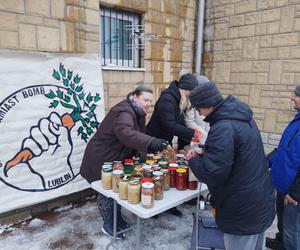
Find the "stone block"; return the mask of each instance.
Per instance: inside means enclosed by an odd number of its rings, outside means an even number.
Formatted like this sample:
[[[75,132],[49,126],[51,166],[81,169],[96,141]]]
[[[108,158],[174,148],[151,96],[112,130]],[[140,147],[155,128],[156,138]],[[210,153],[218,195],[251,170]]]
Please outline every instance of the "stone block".
[[[130,77],[130,83],[139,84],[143,83],[144,79],[144,72],[131,72]]]
[[[261,36],[260,39],[260,46],[261,48],[270,47],[272,46],[272,36],[270,35],[266,36]]]
[[[81,9],[79,7],[75,6],[67,6],[67,19],[70,21],[76,22],[80,22],[81,20]]]
[[[214,73],[216,81],[219,82],[225,83],[229,82],[230,78],[230,63],[229,63],[219,62],[221,63],[216,63],[214,68],[215,74]]]
[[[74,23],[70,22],[60,22],[60,46],[62,51],[70,52],[75,51],[75,34]]]
[[[86,23],[89,24],[97,26],[99,25],[99,22],[100,12],[95,10],[87,9],[85,10],[86,14]]]
[[[280,22],[278,21],[274,21],[276,22],[271,22],[267,24],[267,34],[278,34],[279,32]]]
[[[56,18],[63,19],[65,16],[65,1],[63,0],[51,0],[51,16]]]
[[[17,16],[18,23],[34,24],[37,25],[43,25],[43,19],[42,17],[34,16],[29,16],[20,14],[20,15]]]
[[[27,24],[19,24],[19,32],[20,48],[23,49],[34,49],[37,47],[36,40],[37,42],[36,30],[36,26]]]
[[[251,12],[253,13],[249,13],[245,14],[245,23],[246,25],[251,24],[260,23],[261,21],[261,12]]]
[[[0,11],[0,29],[11,30],[17,31],[17,15],[14,13],[7,12],[3,11]]]
[[[262,12],[262,22],[269,22],[276,21],[280,20],[280,8],[275,9],[267,10],[266,10]]]
[[[222,62],[227,61],[227,52],[225,51],[215,51],[217,52],[213,53],[213,61],[216,62]]]
[[[87,6],[86,4],[87,8],[97,10],[99,10],[99,0],[87,0]]]
[[[257,73],[256,76],[256,83],[259,84],[267,84],[268,82],[268,73]]]
[[[273,132],[275,132],[276,128],[276,122],[277,114],[277,110],[271,109],[267,110],[266,110],[264,123],[263,127],[264,131]]]
[[[291,47],[290,50],[290,58],[300,58],[300,47],[298,46],[296,47]]]
[[[234,28],[229,28],[228,33],[228,37],[231,38],[238,38],[238,36],[239,28],[237,27],[232,27]]]
[[[272,106],[272,97],[260,97],[259,107],[264,108],[271,108]]]
[[[251,38],[244,39],[243,44],[243,48],[242,57],[245,59],[249,59],[251,60],[258,59],[259,43],[259,39],[258,37],[254,38],[255,37]]]
[[[225,5],[224,11],[224,15],[226,16],[230,16],[234,15],[234,4],[229,4],[231,5]]]
[[[239,36],[242,37],[247,37],[254,36],[255,32],[255,25],[245,25],[247,26],[243,26],[239,27]]]
[[[164,62],[163,73],[163,81],[166,82],[170,82],[171,80],[171,67],[170,62]]]
[[[268,133],[264,132],[260,132],[263,143],[267,143],[268,139]]]
[[[241,26],[244,25],[244,15],[234,15],[236,16],[231,16],[229,19],[229,27],[237,26]]]
[[[53,27],[59,27],[59,20],[58,20],[51,18],[45,18],[47,17],[43,18],[44,20],[44,26]]]
[[[84,40],[82,41],[83,43],[83,52],[90,53],[99,53],[100,48],[100,44],[99,41]]]
[[[294,21],[294,31],[300,31],[300,18],[296,18]]]
[[[289,0],[275,0],[275,7],[280,7],[288,5]]]
[[[240,76],[240,83],[243,84],[254,84],[256,81],[256,73],[242,73]]]
[[[274,7],[274,0],[259,0],[257,3],[257,9],[260,10],[265,9],[269,9]]]
[[[43,27],[39,26],[37,28],[37,42],[38,48],[39,50],[52,51],[59,51],[60,45],[60,40],[59,29],[47,27]]]
[[[247,95],[248,97],[249,93],[249,90],[250,86],[246,85],[234,85],[234,90],[233,94],[236,95]]]
[[[294,48],[292,47],[278,47],[278,59],[289,59],[290,57],[290,49]]]
[[[260,105],[260,96],[261,86],[259,85],[253,85],[250,87],[249,98],[249,105],[256,107],[259,107]]]
[[[272,39],[272,45],[275,46],[285,46],[296,45],[298,44],[298,40],[299,34],[297,33],[285,33],[287,34],[282,34],[274,35]]]
[[[279,84],[281,80],[281,74],[282,62],[278,60],[275,60],[270,62],[269,81],[269,83],[274,84]]]
[[[277,122],[286,123],[290,122],[293,118],[294,114],[294,112],[283,110],[285,111],[280,110],[278,111]],[[281,137],[280,135],[279,137]],[[279,139],[280,141],[280,138]]]
[[[269,61],[253,61],[252,67],[252,71],[255,72],[268,72],[269,70]]]
[[[37,1],[35,0],[26,0],[26,13],[28,14],[32,14],[42,16],[50,16],[50,0],[39,0],[37,5]]]
[[[0,42],[1,48],[14,49],[18,48],[19,47],[19,43],[18,32],[8,31],[0,31]]]
[[[276,59],[277,57],[277,49],[275,48],[263,48],[259,50],[259,58],[262,59]]]
[[[287,61],[283,61],[283,72],[300,72],[300,61],[298,60],[291,60]]]
[[[214,38],[217,39],[226,39],[228,36],[228,23],[223,23],[221,24],[217,24],[215,25],[215,29]]]
[[[293,31],[294,21],[295,6],[293,5],[289,6],[288,6],[281,9],[281,14],[280,27],[280,31],[281,33],[286,32],[291,32]]]
[[[252,62],[248,61],[244,61],[240,62],[232,62],[231,65],[231,72],[251,72],[252,70]]]
[[[273,108],[277,110],[289,110],[291,106],[291,102],[289,98],[281,98],[275,97],[277,98],[273,98],[272,107]]]
[[[276,124],[276,128],[275,132],[278,133],[282,134],[285,128],[287,127],[288,123],[278,123]]]
[[[257,35],[262,35],[266,34],[267,28],[267,24],[265,23],[259,23],[261,24],[256,24],[255,33]]]
[[[254,0],[247,0],[249,1],[245,1],[237,3],[236,2],[235,8],[235,12],[236,14],[247,13],[252,12],[256,10],[256,1]]]
[[[17,13],[25,13],[25,9],[24,0],[0,0],[0,10],[16,12]]]
[[[227,54],[227,61],[241,61],[242,56],[242,52],[239,50],[235,51],[229,51]]]
[[[281,84],[286,85],[293,85],[294,83],[294,73],[282,73],[281,78]],[[285,87],[284,85],[283,87]]]

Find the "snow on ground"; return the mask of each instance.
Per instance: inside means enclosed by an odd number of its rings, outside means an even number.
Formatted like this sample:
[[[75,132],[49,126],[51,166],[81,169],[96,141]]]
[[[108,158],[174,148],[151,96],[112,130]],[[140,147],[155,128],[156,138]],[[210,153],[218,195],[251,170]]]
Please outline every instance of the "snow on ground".
[[[109,238],[101,232],[102,221],[94,199],[86,203],[74,205],[69,205],[46,214],[37,218],[31,218],[13,225],[8,225],[0,226],[0,250],[20,250],[27,249],[34,250],[57,249],[76,249],[80,250],[91,249],[105,249],[106,245],[110,242]],[[168,213],[162,213],[157,218],[152,218],[145,220],[143,225],[141,242],[144,250],[156,249],[165,250],[182,250],[189,249],[193,223],[192,213],[195,212],[195,205],[183,204],[177,208],[185,214],[181,219]],[[135,230],[126,233],[126,240],[116,241],[116,249],[135,249]],[[124,209],[122,213],[125,219],[131,224],[135,224],[135,216]],[[274,236],[274,226],[268,233],[269,236]]]

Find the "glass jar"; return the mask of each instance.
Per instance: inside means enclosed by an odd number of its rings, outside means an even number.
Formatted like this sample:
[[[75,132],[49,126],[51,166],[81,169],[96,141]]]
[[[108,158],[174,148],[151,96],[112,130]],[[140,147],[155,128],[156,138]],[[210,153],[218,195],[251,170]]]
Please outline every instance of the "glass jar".
[[[178,166],[176,163],[170,163],[168,169],[170,172],[170,187],[173,188],[177,185],[175,183],[176,181],[176,170]]]
[[[154,171],[160,171],[161,169],[161,167],[157,164],[156,164],[152,165],[153,172]]]
[[[150,159],[146,160],[146,162],[144,162],[148,165],[153,165],[154,164],[154,160],[148,160]]]
[[[168,162],[166,161],[159,161],[158,165],[159,163],[159,168],[160,166],[163,170],[164,169],[168,168]]]
[[[132,174],[134,169],[133,168],[133,163],[124,163],[124,173],[127,174]]]
[[[177,155],[176,153],[176,160],[183,160],[185,156],[186,155],[178,153]]]
[[[127,200],[128,194],[128,180],[129,180],[127,176],[125,176],[120,180],[119,185],[119,198],[122,200]]]
[[[152,177],[152,173],[153,171],[151,166],[149,165],[143,165],[144,172],[143,175],[145,177]]]
[[[158,164],[159,160],[160,162],[161,156],[159,155],[154,155],[153,158],[154,164]]]
[[[128,202],[131,204],[138,204],[140,202],[141,194],[141,185],[139,181],[140,180],[130,180],[128,184]]]
[[[163,198],[163,192],[164,186],[163,177],[163,173],[159,171],[154,171],[153,173],[153,177],[155,193],[155,200],[162,200]]]
[[[186,181],[187,177],[187,173],[186,169],[181,168],[177,168],[179,169],[176,169],[176,173],[175,184],[177,190],[186,190],[187,188],[187,183]]]
[[[181,166],[179,167],[182,168],[186,170],[187,171],[186,178],[186,185],[188,188],[189,178],[189,167],[186,165]]]
[[[170,189],[170,171],[167,169],[162,169],[161,171],[163,174],[163,178],[164,182],[163,180],[164,186],[163,184],[164,190],[165,191],[166,191]]]
[[[124,174],[123,170],[113,170],[112,175],[112,188],[113,192],[114,192],[118,193],[119,191],[119,184],[120,180],[123,176],[123,172]]]
[[[142,184],[141,199],[141,204],[143,208],[152,208],[154,205],[154,184],[150,182],[146,182]]]
[[[136,165],[134,168],[134,175],[141,176],[143,175],[144,169],[140,166],[142,165]]]
[[[198,184],[199,182],[195,175],[194,174],[191,170],[190,168],[189,172],[189,176],[188,189],[195,190],[198,188]]]
[[[113,164],[113,170],[123,170],[123,166],[122,161],[114,161]]]
[[[103,189],[108,190],[112,188],[112,166],[110,165],[103,165],[102,168],[101,176],[102,184]]]

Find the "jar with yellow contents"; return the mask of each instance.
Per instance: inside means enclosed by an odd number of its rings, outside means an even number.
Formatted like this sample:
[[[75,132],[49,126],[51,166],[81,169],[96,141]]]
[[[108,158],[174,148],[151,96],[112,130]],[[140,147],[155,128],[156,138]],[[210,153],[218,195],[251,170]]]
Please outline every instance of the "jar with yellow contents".
[[[124,174],[123,170],[113,170],[112,181],[112,188],[113,192],[114,192],[118,193],[119,191],[119,183],[121,178],[123,177],[123,172]]]
[[[101,175],[102,185],[103,189],[107,190],[112,189],[112,166],[110,165],[103,165],[102,168]]]
[[[131,204],[136,204],[140,203],[141,193],[141,185],[139,181],[140,180],[134,179],[130,181],[129,180],[128,187],[128,202]]]
[[[166,191],[170,189],[170,171],[167,169],[163,169],[159,170],[163,173],[163,183],[164,191]]]
[[[153,177],[155,193],[155,200],[162,200],[163,198],[163,188],[164,190],[163,184],[164,186],[163,181],[163,173],[159,171],[154,171],[153,173]]]
[[[127,200],[128,196],[128,183],[129,179],[128,176],[125,176],[120,180],[119,185],[119,198],[122,200]]]

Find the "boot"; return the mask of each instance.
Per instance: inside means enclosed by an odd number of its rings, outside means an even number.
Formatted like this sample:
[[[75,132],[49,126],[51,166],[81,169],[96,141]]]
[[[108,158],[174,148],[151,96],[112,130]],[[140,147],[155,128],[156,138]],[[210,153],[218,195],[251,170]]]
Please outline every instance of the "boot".
[[[103,221],[103,227],[101,228],[102,232],[111,238],[113,238],[113,199],[111,198],[109,198],[101,194],[98,194],[97,201],[98,208],[102,217]],[[125,237],[126,236],[122,233],[116,235],[116,239],[124,239]],[[119,230],[117,226],[117,228],[117,233]]]
[[[273,239],[268,237],[266,237],[266,247],[270,248],[271,249],[280,250],[284,250],[283,244],[282,241],[277,238],[277,237]]]
[[[172,208],[166,211],[178,217],[182,217],[183,213],[180,211],[175,207]]]

